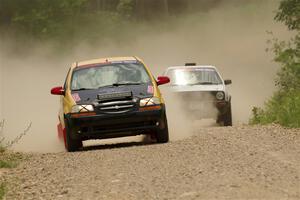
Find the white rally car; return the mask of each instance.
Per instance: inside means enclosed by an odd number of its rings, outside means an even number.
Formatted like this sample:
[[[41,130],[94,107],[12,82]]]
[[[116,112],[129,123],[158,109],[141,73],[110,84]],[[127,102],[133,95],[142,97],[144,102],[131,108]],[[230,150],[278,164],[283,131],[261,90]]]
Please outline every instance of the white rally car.
[[[181,107],[186,111],[188,115],[198,119],[209,118],[216,118],[216,122],[225,126],[232,126],[231,98],[226,88],[226,85],[232,84],[232,80],[223,80],[221,76],[216,67],[212,66],[207,66],[197,65],[194,63],[188,63],[184,66],[174,66],[170,67],[165,71],[164,75],[170,77],[171,81],[171,89],[182,101]]]

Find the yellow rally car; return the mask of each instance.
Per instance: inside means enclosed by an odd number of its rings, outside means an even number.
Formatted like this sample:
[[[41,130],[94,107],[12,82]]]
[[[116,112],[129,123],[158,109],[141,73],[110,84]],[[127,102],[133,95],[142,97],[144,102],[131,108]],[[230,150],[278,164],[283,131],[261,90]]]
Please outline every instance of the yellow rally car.
[[[169,78],[165,76],[158,77],[158,81],[154,78],[150,71],[140,59],[136,57],[115,57],[113,58],[107,58],[97,59],[73,63],[68,73],[63,87],[56,87],[51,90],[51,94],[56,95],[61,95],[61,103],[59,115],[58,134],[60,138],[64,140],[67,151],[75,151],[82,147],[82,141],[90,139],[99,139],[149,134],[155,137],[159,143],[168,143],[169,137],[165,106],[164,101],[159,90],[158,85],[164,84],[170,82]]]

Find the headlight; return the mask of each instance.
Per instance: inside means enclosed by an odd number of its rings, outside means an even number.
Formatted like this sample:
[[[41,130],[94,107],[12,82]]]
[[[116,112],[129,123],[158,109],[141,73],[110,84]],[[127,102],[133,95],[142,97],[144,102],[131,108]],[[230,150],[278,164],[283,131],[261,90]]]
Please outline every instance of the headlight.
[[[94,111],[94,109],[92,105],[75,105],[72,107],[72,111],[70,112],[75,113],[90,112]]]
[[[140,107],[148,106],[159,105],[161,104],[161,102],[160,98],[156,97],[151,97],[153,98],[149,98],[141,99],[140,102]]]
[[[217,100],[223,100],[225,95],[224,96],[224,92],[217,92],[216,95]]]

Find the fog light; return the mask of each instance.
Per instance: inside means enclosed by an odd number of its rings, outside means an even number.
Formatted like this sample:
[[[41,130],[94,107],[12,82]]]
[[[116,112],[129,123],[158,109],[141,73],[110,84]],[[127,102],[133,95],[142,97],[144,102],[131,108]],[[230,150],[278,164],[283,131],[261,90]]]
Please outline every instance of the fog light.
[[[72,108],[71,113],[78,113],[89,112],[93,112],[94,110],[93,105],[74,105]]]

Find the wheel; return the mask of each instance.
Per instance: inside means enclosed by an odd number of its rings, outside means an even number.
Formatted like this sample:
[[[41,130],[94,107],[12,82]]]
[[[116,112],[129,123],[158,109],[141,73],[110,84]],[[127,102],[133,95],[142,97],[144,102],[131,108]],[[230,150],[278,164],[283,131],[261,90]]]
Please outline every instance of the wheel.
[[[229,105],[227,111],[224,115],[223,119],[224,123],[224,126],[232,126],[232,113],[231,106],[231,102],[229,102]]]
[[[169,135],[168,128],[167,119],[165,115],[164,118],[165,118],[164,120],[162,125],[161,123],[162,129],[158,130],[156,134],[156,138],[158,143],[167,143],[169,140]]]
[[[67,151],[69,152],[73,152],[79,150],[83,145],[81,140],[79,139],[73,139],[71,135],[73,130],[72,131],[72,126],[71,128],[67,122],[65,123],[66,125],[66,139],[65,146]]]

